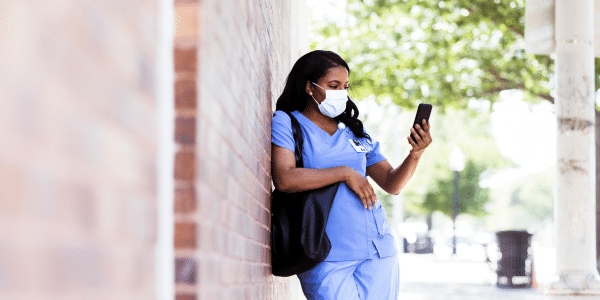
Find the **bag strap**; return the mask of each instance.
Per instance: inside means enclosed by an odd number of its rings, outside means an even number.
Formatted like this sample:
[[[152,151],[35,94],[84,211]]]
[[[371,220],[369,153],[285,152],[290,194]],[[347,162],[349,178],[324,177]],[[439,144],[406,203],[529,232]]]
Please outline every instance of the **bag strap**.
[[[303,151],[303,132],[301,126],[298,121],[295,117],[291,112],[286,111],[286,112],[289,116],[291,120],[292,127],[292,131],[295,142],[295,151],[296,167],[298,167],[302,168],[303,166],[303,159],[302,155]]]

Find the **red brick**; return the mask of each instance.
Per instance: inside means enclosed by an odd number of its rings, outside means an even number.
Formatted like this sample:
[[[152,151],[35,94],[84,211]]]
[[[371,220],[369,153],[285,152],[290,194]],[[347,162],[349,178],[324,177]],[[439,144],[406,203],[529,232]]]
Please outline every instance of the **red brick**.
[[[156,84],[159,17],[156,1],[104,1],[82,0],[73,5],[64,5],[55,3],[10,0],[2,2],[3,28],[8,30],[9,39],[0,54],[0,115],[0,132],[2,147],[0,154],[0,299],[104,298],[109,299],[153,298],[155,291],[155,270],[156,194],[157,108]]]
[[[195,154],[191,152],[178,152],[175,156],[175,160],[174,175],[175,179],[182,180],[193,180],[195,177]]]
[[[196,210],[197,206],[197,202],[195,189],[192,185],[187,187],[181,187],[175,189],[174,202],[174,209],[175,213],[190,213]]]
[[[197,49],[198,48],[194,47],[190,49],[184,48],[176,48],[174,51],[174,60],[175,72],[191,72],[195,73],[197,69]]]
[[[176,223],[174,233],[174,245],[176,249],[192,248],[196,248],[197,242],[197,227],[195,223]]]
[[[255,299],[266,300],[289,299],[289,280],[271,277],[269,265],[270,251],[268,247],[270,215],[268,208],[271,187],[270,178],[270,135],[271,103],[275,93],[282,90],[289,67],[290,38],[283,33],[289,32],[290,4],[285,1],[267,1],[259,5],[252,1],[225,1],[209,0],[198,3],[193,0],[175,0],[179,20],[190,19],[186,24],[182,24],[175,39],[175,66],[178,80],[175,84],[175,102],[177,114],[175,139],[184,151],[176,154],[175,179],[188,182],[181,182],[175,197],[175,209],[179,219],[194,220],[197,227],[198,238],[195,250],[189,249],[178,251],[179,255],[198,258],[197,290],[195,296],[201,299]],[[189,289],[176,287],[177,295],[192,295]],[[198,188],[198,198],[193,200],[193,196],[187,186]],[[197,40],[192,24],[199,22]],[[197,142],[191,142],[190,132],[195,132]],[[191,130],[191,120],[193,116],[197,128]],[[185,283],[186,276],[179,276],[178,282]],[[177,265],[186,265],[181,260]],[[189,166],[195,162],[195,169]]]
[[[177,294],[175,300],[197,300],[197,296],[194,294]]]
[[[175,105],[176,109],[187,110],[192,109],[196,109],[197,88],[195,80],[185,79],[180,79],[175,82]]]
[[[185,145],[195,145],[196,141],[196,121],[194,117],[177,117],[175,121],[175,134],[174,134],[176,142]]]
[[[175,283],[183,283],[187,284],[192,285],[196,284],[198,280],[198,263],[194,259],[190,258],[177,258],[175,261]]]

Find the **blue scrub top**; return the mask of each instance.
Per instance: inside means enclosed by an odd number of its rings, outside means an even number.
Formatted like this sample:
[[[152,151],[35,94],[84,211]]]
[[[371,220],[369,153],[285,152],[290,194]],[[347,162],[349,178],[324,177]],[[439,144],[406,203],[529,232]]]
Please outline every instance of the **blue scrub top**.
[[[326,228],[326,232],[331,242],[332,247],[326,261],[360,260],[393,256],[397,254],[395,242],[384,209],[378,200],[376,206],[370,210],[364,208],[360,199],[345,183],[341,183],[335,197]],[[356,138],[349,128],[339,129],[331,136],[299,112],[292,112],[300,124],[304,133],[303,158],[305,168],[320,169],[341,166],[351,167],[359,173],[366,177],[366,167],[387,159],[379,152],[379,142],[372,142],[365,138]],[[272,122],[272,144],[295,151],[290,117],[284,112],[276,110]]]

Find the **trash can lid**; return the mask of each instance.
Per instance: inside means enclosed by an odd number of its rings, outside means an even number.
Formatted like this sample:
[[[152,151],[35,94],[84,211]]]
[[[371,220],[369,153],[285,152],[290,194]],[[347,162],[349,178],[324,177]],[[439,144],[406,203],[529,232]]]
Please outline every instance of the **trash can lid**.
[[[498,237],[507,236],[523,236],[530,237],[532,234],[527,231],[523,230],[509,230],[507,231],[500,231],[496,232],[496,234]]]

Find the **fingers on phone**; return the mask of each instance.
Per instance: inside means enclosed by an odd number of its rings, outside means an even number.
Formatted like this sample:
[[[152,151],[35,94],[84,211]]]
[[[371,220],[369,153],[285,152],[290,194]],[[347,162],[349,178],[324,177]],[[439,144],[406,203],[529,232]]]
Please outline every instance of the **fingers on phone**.
[[[412,136],[410,136],[407,138],[410,145],[414,147],[415,146],[417,145],[415,141],[413,140]]]
[[[412,128],[411,131],[413,132],[413,136],[415,140],[415,144],[419,144],[417,143],[422,140],[422,136],[426,135],[425,134],[425,132],[421,129],[419,127],[418,132],[416,129]]]

